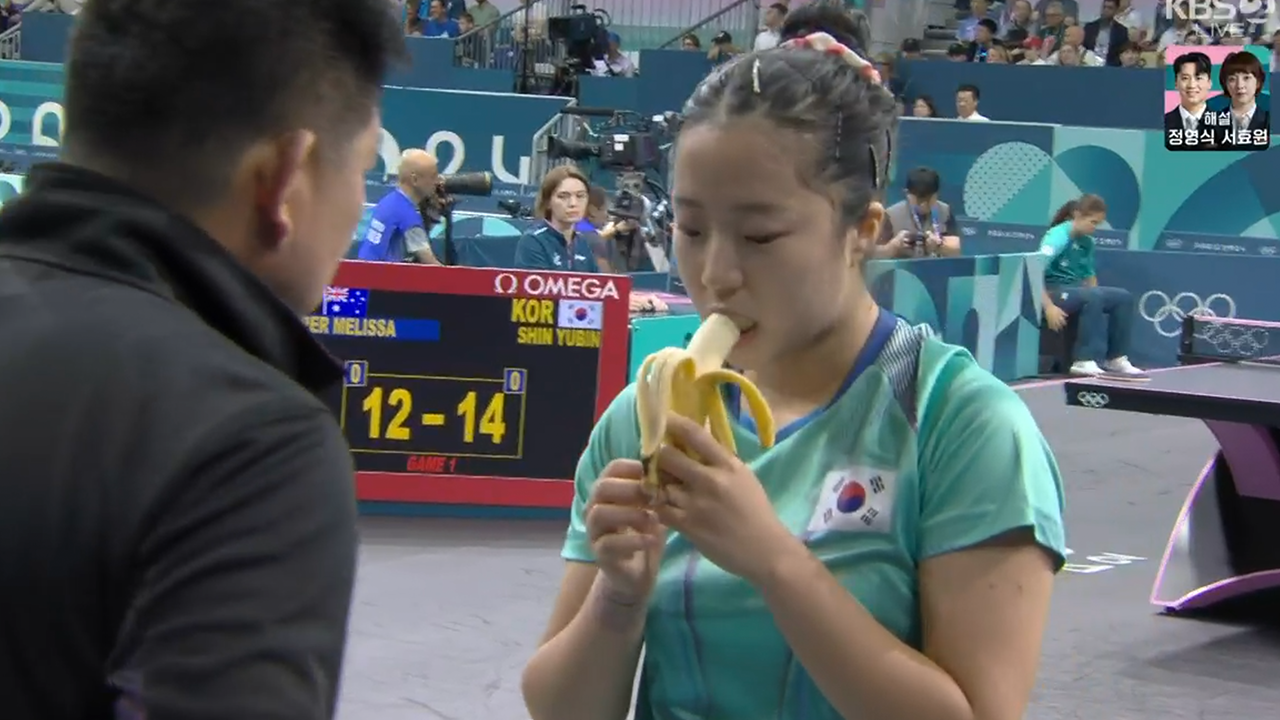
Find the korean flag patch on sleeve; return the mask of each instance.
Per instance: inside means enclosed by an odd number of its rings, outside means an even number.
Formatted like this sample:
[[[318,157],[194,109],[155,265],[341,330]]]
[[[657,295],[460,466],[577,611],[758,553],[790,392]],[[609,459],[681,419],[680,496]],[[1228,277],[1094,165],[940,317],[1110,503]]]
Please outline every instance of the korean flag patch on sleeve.
[[[832,532],[863,532],[886,533],[891,531],[896,481],[896,474],[888,470],[859,467],[832,470],[826,476],[806,531],[811,536]]]

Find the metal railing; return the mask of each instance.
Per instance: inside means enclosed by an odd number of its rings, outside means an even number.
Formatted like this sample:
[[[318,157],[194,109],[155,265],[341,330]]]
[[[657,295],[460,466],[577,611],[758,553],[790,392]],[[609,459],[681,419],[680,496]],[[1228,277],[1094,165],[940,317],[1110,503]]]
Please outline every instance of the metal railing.
[[[702,26],[706,19],[713,17],[720,18],[711,35],[721,31],[730,32],[736,44],[746,43],[748,47],[760,24],[760,2],[756,0],[595,0],[585,3],[591,8],[601,10],[610,18],[609,31],[619,34],[623,51],[634,51],[667,47],[670,38],[681,34],[689,28]]]
[[[494,22],[471,30],[455,40],[455,54],[456,64],[463,67],[510,70],[529,81],[550,83],[554,80],[563,51],[547,37],[547,18],[568,15],[574,0],[528,0],[519,7],[502,15]]]
[[[760,0],[735,0],[729,4],[715,12],[679,30],[657,46],[661,49],[679,49],[686,36],[692,35],[698,38],[700,49],[710,49],[710,40],[721,32],[728,32],[733,40],[733,44],[743,49],[750,49],[760,26]]]
[[[21,24],[11,27],[0,34],[0,59],[7,60],[16,60],[21,58]]]
[[[521,7],[504,14],[495,22],[468,32],[455,40],[457,64],[464,67],[491,69],[507,69],[532,77],[539,82],[551,82],[564,53],[546,36],[546,18],[570,15],[573,5],[582,4],[603,14],[608,23],[607,30],[618,35],[623,52],[677,46],[679,38],[689,32],[705,34],[704,45],[718,32],[729,32],[737,45],[749,47],[760,25],[760,0],[593,0],[530,0]]]

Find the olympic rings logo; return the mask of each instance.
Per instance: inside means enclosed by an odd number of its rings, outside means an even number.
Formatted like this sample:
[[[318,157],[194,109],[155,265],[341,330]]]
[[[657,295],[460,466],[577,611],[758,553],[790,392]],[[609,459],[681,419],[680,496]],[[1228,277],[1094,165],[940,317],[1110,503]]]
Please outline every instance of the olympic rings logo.
[[[1182,322],[1186,317],[1235,318],[1236,302],[1228,295],[1219,293],[1211,295],[1202,300],[1198,295],[1188,292],[1179,293],[1171,297],[1162,292],[1153,290],[1142,295],[1138,304],[1141,317],[1150,322],[1160,335],[1171,338],[1180,336]]]
[[[1084,407],[1097,409],[1105,407],[1109,402],[1109,396],[1104,393],[1088,391],[1081,391],[1076,394],[1076,399],[1079,405]]]

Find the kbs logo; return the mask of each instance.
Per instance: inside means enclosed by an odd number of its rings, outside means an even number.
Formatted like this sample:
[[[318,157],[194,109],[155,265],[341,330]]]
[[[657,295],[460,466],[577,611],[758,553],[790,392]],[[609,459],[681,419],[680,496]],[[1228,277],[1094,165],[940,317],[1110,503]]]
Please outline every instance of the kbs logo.
[[[1186,0],[1182,3],[1168,2],[1165,7],[1166,19],[1184,19],[1193,21],[1201,26],[1215,37],[1244,37],[1249,36],[1266,24],[1269,19],[1275,16],[1276,8],[1276,0]]]
[[[528,297],[548,297],[584,300],[618,299],[620,296],[614,280],[585,277],[554,275],[546,276],[534,274],[519,276],[512,273],[501,273],[494,280],[494,293],[498,295],[516,295]]]

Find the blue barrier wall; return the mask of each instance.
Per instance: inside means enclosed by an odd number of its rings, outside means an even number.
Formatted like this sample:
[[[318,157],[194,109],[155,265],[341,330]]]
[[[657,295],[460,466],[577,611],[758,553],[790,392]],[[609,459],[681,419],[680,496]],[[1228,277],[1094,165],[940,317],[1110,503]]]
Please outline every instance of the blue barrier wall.
[[[1165,367],[1177,364],[1178,338],[1182,317],[1193,312],[1210,313],[1218,317],[1231,317],[1280,322],[1280,293],[1276,278],[1280,276],[1280,259],[1229,256],[1176,252],[1153,253],[1103,250],[1098,253],[1097,263],[1099,283],[1125,288],[1132,293],[1137,303],[1137,316],[1134,323],[1132,359],[1138,366]]]
[[[1087,70],[1046,66],[1031,67],[933,61],[903,61],[897,71],[907,98],[931,94],[944,117],[955,117],[953,96],[961,83],[976,84],[982,91],[982,113],[991,118],[1010,122],[1051,123],[1082,127],[1160,129],[1163,111],[1164,73],[1156,70],[1112,68]],[[706,75],[711,66],[702,53],[645,50],[640,52],[641,75],[634,79],[607,78],[586,80],[580,96],[583,105],[627,108],[647,113],[679,109],[697,83]],[[512,70],[479,70],[454,67],[452,42],[411,37],[408,41],[413,63],[389,76],[387,84],[414,87],[510,92],[515,85]],[[22,45],[23,59],[45,62],[63,62],[71,17],[56,14],[34,13],[24,19]],[[1280,117],[1280,97],[1271,93],[1272,117]]]
[[[1280,187],[1270,180],[1280,159],[1276,146],[1264,152],[1220,152],[1178,153],[1166,151],[1160,131],[1125,130],[995,122],[967,123],[909,118],[903,120],[895,153],[895,179],[909,168],[924,164],[938,169],[943,181],[941,196],[957,214],[967,255],[1032,250],[1056,208],[1085,192],[1100,194],[1108,203],[1108,224],[1098,235],[1100,246],[1117,248],[1195,251],[1272,256],[1280,246]],[[895,180],[892,193],[901,196],[900,184]]]
[[[983,115],[994,120],[1031,123],[1048,123],[1084,127],[1134,129],[1161,129],[1164,109],[1165,73],[1154,69],[1096,68],[1087,69],[1051,66],[1025,66],[973,63],[957,63],[920,60],[900,62],[897,71],[907,99],[927,95],[933,98],[942,118],[956,118],[954,98],[957,87],[962,84],[975,84],[981,91],[980,111]],[[1271,93],[1272,118],[1280,108],[1280,100]],[[1273,74],[1266,84],[1271,88],[1277,75]]]

